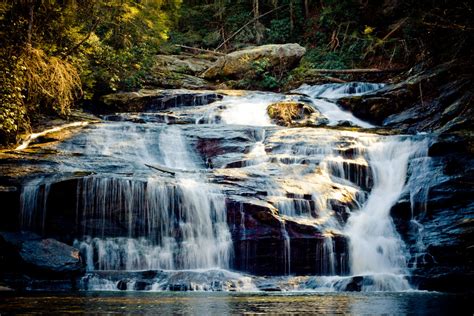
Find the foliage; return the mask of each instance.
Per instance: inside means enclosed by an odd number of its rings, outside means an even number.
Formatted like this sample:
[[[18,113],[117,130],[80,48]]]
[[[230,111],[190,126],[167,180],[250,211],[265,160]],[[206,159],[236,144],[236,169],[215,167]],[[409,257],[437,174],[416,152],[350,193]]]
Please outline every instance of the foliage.
[[[28,130],[30,118],[37,112],[61,115],[67,115],[71,106],[82,96],[91,99],[98,95],[117,90],[128,90],[140,87],[148,69],[152,67],[153,57],[159,50],[160,44],[167,40],[171,27],[176,21],[181,0],[153,0],[143,1],[137,0],[127,1],[107,0],[55,1],[0,1],[0,35],[2,39],[2,46],[0,50],[0,77],[2,81],[2,88],[0,115],[0,144],[16,142],[19,133]]]
[[[267,30],[267,37],[268,35],[267,41],[271,43],[285,43],[291,40],[291,33],[290,20],[289,18],[285,18],[283,19],[277,19],[273,20],[270,22],[270,26]]]

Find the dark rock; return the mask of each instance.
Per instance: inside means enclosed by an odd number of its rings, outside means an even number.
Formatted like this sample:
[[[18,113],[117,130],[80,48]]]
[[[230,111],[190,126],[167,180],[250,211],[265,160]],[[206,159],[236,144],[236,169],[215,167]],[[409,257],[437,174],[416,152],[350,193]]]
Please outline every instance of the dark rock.
[[[233,227],[232,232],[234,248],[234,261],[232,267],[237,270],[243,271],[258,275],[283,275],[290,272],[296,274],[314,274],[318,275],[329,273],[325,270],[328,258],[325,258],[322,250],[325,239],[318,227],[290,220],[284,222],[279,219],[274,208],[266,203],[251,199],[240,201],[228,199],[227,203],[229,227]],[[334,236],[333,240],[335,245],[336,269],[338,274],[348,274],[347,239],[342,236]]]
[[[144,90],[146,89],[135,92],[123,92],[106,95],[101,98],[101,101],[105,104],[107,111],[118,112],[141,112],[162,110],[175,107],[184,106],[193,106],[209,104],[218,100],[222,99],[223,95],[212,92],[184,90]]]
[[[398,129],[410,132],[431,131],[448,132],[464,130],[472,130],[472,124],[474,116],[474,109],[472,102],[474,95],[472,65],[468,65],[451,62],[420,72],[397,84],[388,86],[374,93],[361,96],[342,98],[338,102],[341,107],[352,112],[356,116],[375,124]]]
[[[150,289],[152,285],[152,282],[150,281],[139,280],[135,282],[134,286],[134,290],[139,291],[151,290]]]
[[[22,242],[21,249],[19,255],[26,264],[40,271],[54,274],[71,275],[81,273],[83,270],[83,266],[79,254],[79,250],[70,246],[53,239],[45,239],[41,240],[33,240]]]
[[[122,291],[126,291],[128,288],[127,280],[120,280],[117,284],[117,289]]]
[[[170,291],[178,291],[176,292],[183,291],[188,291],[192,289],[191,285],[187,283],[178,283],[176,284],[169,284],[167,289]]]

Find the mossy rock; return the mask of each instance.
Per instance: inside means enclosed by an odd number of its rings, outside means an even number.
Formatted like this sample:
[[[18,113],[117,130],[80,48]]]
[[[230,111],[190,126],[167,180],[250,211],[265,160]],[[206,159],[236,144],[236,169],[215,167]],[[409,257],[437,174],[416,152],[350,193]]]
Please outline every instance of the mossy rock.
[[[270,118],[278,125],[287,126],[325,125],[329,122],[322,114],[310,105],[306,103],[299,101],[282,101],[276,103],[270,104],[267,108],[267,112]]]

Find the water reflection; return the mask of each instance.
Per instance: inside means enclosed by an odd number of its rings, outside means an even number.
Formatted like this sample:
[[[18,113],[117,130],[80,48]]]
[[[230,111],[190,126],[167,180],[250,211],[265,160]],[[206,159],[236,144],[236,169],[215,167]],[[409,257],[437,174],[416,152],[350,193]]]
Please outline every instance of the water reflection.
[[[53,313],[122,314],[167,315],[171,314],[214,315],[254,314],[267,313],[290,314],[340,314],[363,315],[405,315],[409,314],[434,315],[450,314],[451,315],[471,314],[474,310],[468,303],[473,295],[454,295],[418,292],[408,293],[377,293],[369,294],[353,293],[320,294],[308,293],[263,294],[195,293],[128,293],[118,292],[112,293],[81,292],[72,294],[30,293],[22,295],[8,294],[0,294],[0,313],[22,313],[26,314],[44,312]]]

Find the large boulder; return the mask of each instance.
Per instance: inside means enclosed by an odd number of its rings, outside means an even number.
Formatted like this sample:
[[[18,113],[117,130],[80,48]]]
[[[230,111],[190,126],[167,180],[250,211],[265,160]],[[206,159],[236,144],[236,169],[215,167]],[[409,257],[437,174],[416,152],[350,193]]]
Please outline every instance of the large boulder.
[[[60,242],[54,239],[43,239],[41,240],[33,240],[24,242],[21,247],[20,253],[19,253],[24,262],[40,270],[48,272],[64,274],[73,274],[82,272],[83,266],[79,254],[79,250],[66,244]]]
[[[3,272],[20,270],[25,271],[30,275],[40,275],[43,277],[49,276],[59,278],[74,276],[83,272],[84,266],[79,254],[79,250],[66,244],[50,238],[44,239],[34,233],[28,232],[0,232],[0,248],[1,262]]]
[[[267,68],[271,68],[278,67],[282,70],[289,70],[298,63],[305,53],[306,49],[298,44],[270,44],[237,51],[231,53],[218,59],[214,64],[202,74],[202,77],[207,79],[224,78],[241,78],[247,75],[255,69],[255,62],[261,62]]]
[[[157,55],[155,58],[154,64],[150,71],[146,75],[144,84],[149,87],[172,88],[199,89],[213,88],[213,85],[204,79],[199,77],[198,76],[212,65],[213,61],[208,59],[192,57],[184,55]]]
[[[213,65],[212,61],[205,59],[186,56],[178,55],[157,55],[155,58],[155,63],[154,67],[160,71],[164,71],[180,73],[184,74],[195,75],[203,72]]]

